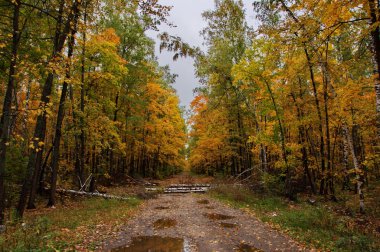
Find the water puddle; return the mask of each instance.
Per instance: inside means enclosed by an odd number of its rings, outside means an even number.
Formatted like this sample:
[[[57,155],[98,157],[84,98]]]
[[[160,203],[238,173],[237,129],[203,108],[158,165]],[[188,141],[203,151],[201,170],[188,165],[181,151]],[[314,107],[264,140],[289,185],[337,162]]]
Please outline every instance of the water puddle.
[[[188,241],[184,239],[180,238],[165,237],[155,236],[139,236],[133,238],[130,244],[115,248],[110,251],[115,252],[171,252],[190,252],[190,246]]]
[[[209,201],[205,199],[203,200],[198,200],[197,203],[200,204],[209,204]]]
[[[154,228],[159,229],[169,228],[175,226],[177,223],[177,221],[173,219],[165,218],[161,218],[163,219],[159,219],[153,223]]]
[[[157,206],[159,207],[155,207],[155,209],[159,210],[163,210],[171,208],[167,206]]]
[[[221,214],[213,213],[206,213],[203,215],[212,220],[225,220],[235,218],[234,216],[230,216]]]
[[[222,222],[221,221],[220,225],[225,228],[236,228],[239,226],[237,224]]]
[[[263,252],[263,251],[257,248],[256,248],[253,246],[243,243],[241,243],[235,251],[240,252]]]

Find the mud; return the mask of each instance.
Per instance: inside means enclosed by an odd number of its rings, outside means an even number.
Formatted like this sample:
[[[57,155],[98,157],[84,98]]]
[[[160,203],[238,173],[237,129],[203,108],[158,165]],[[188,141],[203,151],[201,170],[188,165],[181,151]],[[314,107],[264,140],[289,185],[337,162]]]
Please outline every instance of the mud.
[[[129,250],[133,245],[142,243],[141,239],[147,241],[155,247],[152,251],[175,251],[180,248],[184,251],[184,247],[186,247],[186,252],[207,251],[229,252],[234,251],[308,251],[286,235],[280,233],[246,212],[238,209],[233,208],[210,198],[206,195],[182,194],[176,196],[170,195],[160,195],[155,199],[150,199],[144,202],[136,213],[135,217],[129,220],[115,238],[102,244],[100,251],[149,251],[150,248],[143,248],[146,250]],[[159,229],[155,228],[153,223],[160,219],[171,219],[176,221],[176,225],[166,228]],[[162,239],[173,238],[168,244],[174,243],[172,250],[160,249]],[[206,201],[210,202],[207,204],[201,204],[197,201]],[[169,209],[159,209],[163,206],[169,206]],[[238,225],[235,227],[230,226],[232,223]],[[205,208],[207,207],[213,208],[212,210]],[[182,238],[183,243],[179,243]]]

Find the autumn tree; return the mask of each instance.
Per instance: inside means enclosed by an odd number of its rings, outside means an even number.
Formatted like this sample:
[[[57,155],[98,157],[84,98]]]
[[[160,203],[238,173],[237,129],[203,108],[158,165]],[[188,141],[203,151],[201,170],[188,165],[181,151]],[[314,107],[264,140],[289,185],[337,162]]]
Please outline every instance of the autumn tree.
[[[160,23],[169,23],[166,18],[171,8],[156,1],[130,1],[116,0],[94,1],[24,1],[2,1],[0,5],[2,15],[0,25],[1,32],[0,53],[5,56],[0,59],[2,103],[0,155],[0,222],[4,222],[4,209],[15,203],[14,190],[22,184],[17,210],[18,216],[22,216],[26,206],[34,209],[37,193],[49,192],[48,207],[56,204],[56,188],[76,187],[82,190],[95,191],[98,183],[105,184],[126,179],[130,176],[150,176],[161,177],[180,171],[185,165],[184,149],[186,138],[186,129],[178,98],[172,85],[175,78],[168,67],[159,66],[154,55],[154,41],[144,33],[150,29],[157,30]],[[12,193],[6,196],[4,188],[12,188]]]
[[[298,191],[317,193],[336,200],[337,184],[341,184],[345,190],[350,189],[357,191],[361,199],[360,208],[363,212],[363,186],[366,179],[378,172],[376,92],[370,90],[377,81],[377,71],[373,74],[376,59],[376,34],[378,27],[375,21],[378,6],[369,1],[284,1],[255,1],[254,6],[259,24],[255,32],[244,32],[252,43],[245,43],[240,56],[236,58],[238,45],[229,51],[228,37],[223,37],[223,30],[217,30],[218,20],[214,15],[227,1],[218,1],[213,11],[206,12],[211,21],[203,32],[209,50],[198,58],[197,68],[199,77],[204,84],[193,103],[190,162],[194,170],[209,173],[209,169],[217,171],[217,155],[221,154],[220,161],[228,153],[237,159],[244,160],[247,155],[232,148],[232,153],[224,147],[227,134],[235,135],[243,139],[251,161],[244,169],[227,169],[237,161],[223,162],[223,171],[241,178],[238,171],[249,171],[250,183],[262,181],[261,185],[279,187],[279,191],[291,198],[295,198]],[[223,20],[224,28],[229,27],[229,23],[240,19],[240,15],[235,11],[227,20]],[[235,27],[229,34],[237,34],[239,29]],[[233,141],[226,141],[233,147]],[[242,133],[231,134],[235,130]],[[245,37],[239,33],[238,38]]]

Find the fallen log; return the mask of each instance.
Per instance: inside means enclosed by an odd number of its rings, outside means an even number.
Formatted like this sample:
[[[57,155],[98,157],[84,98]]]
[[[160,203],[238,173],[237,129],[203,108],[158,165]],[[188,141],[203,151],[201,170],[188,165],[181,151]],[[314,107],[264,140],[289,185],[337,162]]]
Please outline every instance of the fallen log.
[[[82,196],[97,197],[101,197],[107,199],[128,200],[130,199],[130,198],[106,194],[97,192],[94,193],[81,191],[69,190],[61,189],[57,189],[56,192],[62,194],[72,194]]]
[[[172,184],[166,187],[162,187],[148,186],[144,189],[148,192],[154,192],[173,193],[204,193],[208,191],[211,187],[211,185],[209,184]]]
[[[209,184],[172,184],[167,187],[170,187],[172,188],[177,187],[211,187],[211,185]]]
[[[204,193],[207,191],[205,190],[164,190],[165,195],[166,194],[173,193]]]

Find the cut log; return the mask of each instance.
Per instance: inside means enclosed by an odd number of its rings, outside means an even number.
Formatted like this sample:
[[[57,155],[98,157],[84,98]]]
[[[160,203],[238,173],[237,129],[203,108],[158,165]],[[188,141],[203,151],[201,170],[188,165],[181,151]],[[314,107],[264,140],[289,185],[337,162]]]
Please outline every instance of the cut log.
[[[131,199],[130,198],[118,196],[105,194],[101,193],[93,193],[81,191],[69,190],[61,189],[57,189],[56,192],[62,194],[72,194],[81,196],[96,197],[101,197],[107,199],[127,200]]]
[[[156,191],[157,192],[161,191],[164,193],[204,193],[208,191],[211,187],[211,185],[209,184],[173,184],[163,188],[151,186],[145,188],[147,192],[152,192]]]
[[[200,189],[188,189],[184,190],[182,189],[174,190],[166,189],[165,188],[164,193],[204,193],[208,190]]]
[[[174,184],[167,186],[171,188],[178,187],[211,187],[211,185],[209,184]]]

